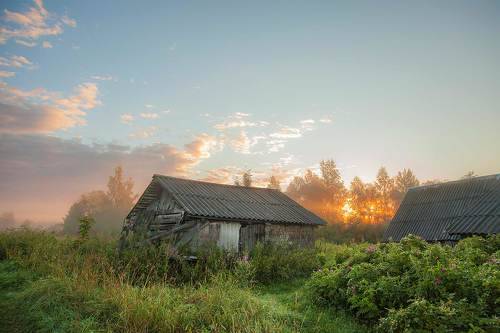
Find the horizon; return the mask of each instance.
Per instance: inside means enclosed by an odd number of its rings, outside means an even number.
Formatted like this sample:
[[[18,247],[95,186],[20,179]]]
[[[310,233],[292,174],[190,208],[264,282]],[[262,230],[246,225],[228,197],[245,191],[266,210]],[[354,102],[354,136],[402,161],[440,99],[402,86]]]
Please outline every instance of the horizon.
[[[13,212],[19,220],[29,219],[41,223],[61,221],[71,206],[85,192],[105,189],[108,178],[119,164],[135,182],[134,192],[141,195],[154,173],[228,184],[250,168],[258,185],[264,185],[273,174],[286,186],[294,176],[301,176],[308,169],[318,172],[320,160],[334,159],[347,187],[356,175],[366,182],[373,182],[379,168],[385,166],[391,176],[404,169],[411,169],[420,180],[457,180],[472,170],[478,176],[499,174],[500,74],[500,2],[428,1],[418,3],[317,1],[312,3],[258,2],[237,5],[231,2],[193,4],[186,2],[121,3],[119,8],[113,3],[36,1],[3,2],[0,12],[0,213]]]

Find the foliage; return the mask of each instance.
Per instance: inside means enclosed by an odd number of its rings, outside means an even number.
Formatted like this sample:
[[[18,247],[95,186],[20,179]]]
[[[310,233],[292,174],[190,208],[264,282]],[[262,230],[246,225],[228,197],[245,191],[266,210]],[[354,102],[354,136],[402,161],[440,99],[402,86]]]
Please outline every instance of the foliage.
[[[117,235],[121,230],[123,219],[130,210],[136,197],[132,192],[133,184],[132,179],[124,180],[123,171],[121,167],[117,167],[113,176],[109,177],[107,192],[101,191],[93,191],[82,195],[80,199],[72,205],[64,221],[63,229],[65,233],[72,234],[77,234],[79,231],[79,226],[80,218],[86,216],[91,217],[95,220],[95,224],[92,230],[95,234],[106,235]]]
[[[309,276],[313,271],[319,267],[320,263],[314,248],[308,249],[299,248],[285,243],[269,243],[263,244],[259,242],[251,254],[250,265],[254,274],[254,279],[259,282],[264,283],[268,283],[278,281],[284,281],[300,277]]]
[[[393,197],[399,207],[399,204],[402,200],[405,194],[409,188],[417,186],[421,183],[419,181],[410,169],[403,169],[403,171],[399,171],[394,180],[394,186]]]
[[[321,177],[317,175],[310,170],[306,170],[304,177],[294,177],[287,189],[287,194],[295,200],[318,214],[330,222],[342,220],[342,208],[345,202],[346,196],[346,190],[337,167],[333,160],[325,160],[320,162]]]
[[[493,332],[499,328],[500,322],[496,316],[499,312],[500,284],[500,271],[498,267],[498,256],[500,248],[500,236],[493,236],[487,239],[482,239],[477,237],[463,240],[455,247],[427,243],[416,237],[410,236],[405,238],[399,243],[372,245],[364,244],[353,246],[322,246],[325,253],[325,265],[311,276],[308,286],[312,298],[324,306],[347,309],[355,316],[361,320],[373,323],[378,322],[381,331],[398,332],[414,329],[441,331],[461,331],[475,328]]]
[[[269,184],[268,184],[267,188],[271,189],[275,189],[276,190],[281,191],[281,187],[280,182],[276,176],[272,175],[269,180]]]
[[[359,222],[367,224],[386,224],[394,214],[408,188],[420,184],[418,180],[410,169],[405,169],[392,178],[384,167],[380,167],[374,183],[365,183],[358,177],[354,177],[350,184],[349,190],[345,187],[338,168],[333,160],[325,160],[320,162],[320,171],[319,175],[310,170],[306,170],[303,177],[297,176],[292,179],[286,191],[289,196],[326,220],[331,224],[338,224],[342,223],[355,224]],[[338,228],[339,233],[344,228]]]
[[[95,221],[92,217],[86,216],[84,216],[80,218],[79,223],[79,236],[81,241],[84,241],[88,239],[91,228],[95,223]]]

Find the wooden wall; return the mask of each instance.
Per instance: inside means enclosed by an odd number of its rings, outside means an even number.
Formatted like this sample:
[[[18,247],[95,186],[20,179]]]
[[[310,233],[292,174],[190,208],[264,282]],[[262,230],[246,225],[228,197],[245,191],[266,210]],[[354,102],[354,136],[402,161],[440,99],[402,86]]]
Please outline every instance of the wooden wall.
[[[314,242],[314,226],[294,225],[258,224],[242,224],[235,222],[210,222],[207,226],[201,229],[193,245],[194,247],[199,246],[205,243],[212,243],[224,249],[231,251],[238,251],[242,253],[249,253],[255,246],[259,242],[283,242],[291,244],[296,244],[300,246],[313,246]]]

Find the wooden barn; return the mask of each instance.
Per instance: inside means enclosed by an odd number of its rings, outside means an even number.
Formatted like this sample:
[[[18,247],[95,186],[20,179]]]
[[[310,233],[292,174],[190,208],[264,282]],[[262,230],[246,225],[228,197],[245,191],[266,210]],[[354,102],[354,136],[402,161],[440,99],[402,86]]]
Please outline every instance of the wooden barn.
[[[168,239],[176,246],[187,246],[193,249],[203,244],[211,243],[229,251],[250,252],[257,242],[275,241],[279,240],[304,246],[313,245],[314,230],[317,226],[325,224],[323,220],[279,191],[271,189],[218,184],[159,175],[154,175],[151,182],[124,221],[122,239],[132,242],[148,243]]]
[[[384,235],[384,241],[397,241],[409,234],[417,235],[430,242],[454,243],[466,236],[496,234],[500,232],[500,174],[492,175],[411,188],[406,194],[396,214]]]

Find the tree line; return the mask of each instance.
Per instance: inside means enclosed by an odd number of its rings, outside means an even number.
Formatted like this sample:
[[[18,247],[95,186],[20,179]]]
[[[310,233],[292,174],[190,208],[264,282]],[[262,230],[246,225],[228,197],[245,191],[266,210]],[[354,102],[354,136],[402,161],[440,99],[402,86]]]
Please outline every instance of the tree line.
[[[346,186],[334,160],[324,160],[320,162],[319,174],[314,173],[311,169],[307,169],[303,176],[295,176],[286,189],[285,193],[305,207],[315,212],[330,223],[346,223],[359,222],[373,224],[386,222],[391,219],[402,200],[407,190],[411,187],[418,186],[420,182],[411,169],[404,169],[391,178],[384,166],[378,170],[375,182],[364,182],[358,177],[354,177],[350,184]],[[252,175],[251,170],[246,170],[241,177],[235,178],[235,185],[244,186],[252,186]],[[268,188],[281,190],[281,185],[276,176],[272,175],[269,180]]]

